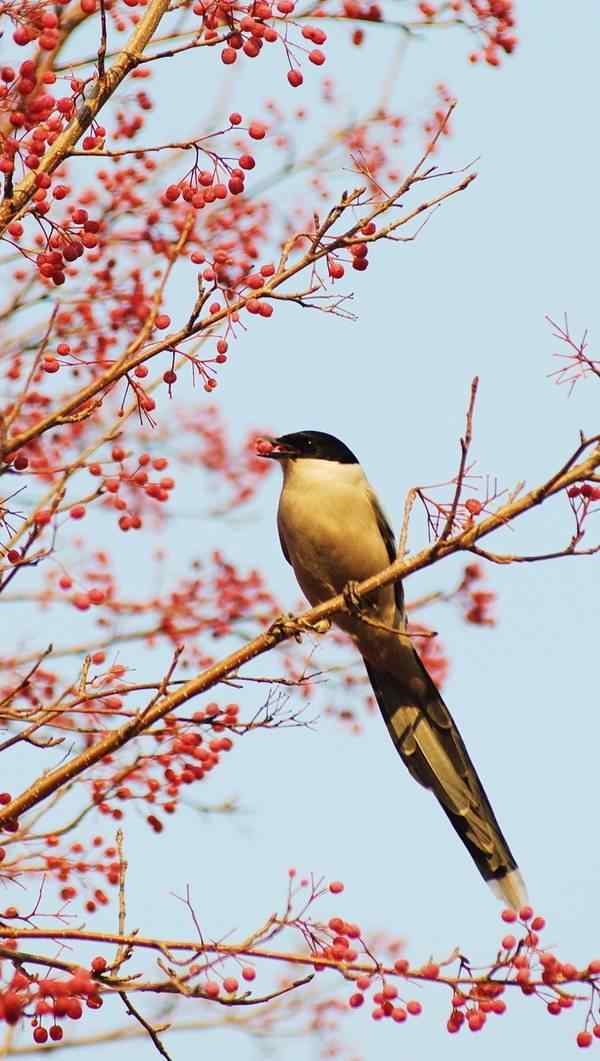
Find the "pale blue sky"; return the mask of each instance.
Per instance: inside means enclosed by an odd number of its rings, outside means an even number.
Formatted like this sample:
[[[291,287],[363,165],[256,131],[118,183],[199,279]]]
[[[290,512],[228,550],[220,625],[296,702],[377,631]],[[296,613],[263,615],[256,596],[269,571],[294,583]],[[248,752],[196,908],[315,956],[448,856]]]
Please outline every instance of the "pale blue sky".
[[[272,321],[256,323],[234,353],[217,397],[238,436],[258,423],[282,432],[313,427],[342,436],[359,455],[397,527],[408,487],[452,476],[471,377],[481,376],[473,451],[480,473],[496,475],[508,489],[522,478],[532,485],[557,468],[577,442],[577,430],[598,431],[598,383],[581,384],[571,397],[548,379],[556,346],[543,317],[568,312],[575,332],[597,329],[597,187],[598,9],[591,0],[566,6],[553,0],[518,3],[520,47],[501,72],[467,65],[467,40],[459,33],[441,33],[411,47],[404,58],[396,102],[409,113],[427,102],[431,84],[442,77],[460,101],[442,163],[457,168],[479,155],[476,184],[438,212],[415,243],[378,249],[367,273],[349,280],[360,320],[349,323],[279,305]],[[499,910],[434,801],[414,784],[393,751],[382,723],[375,716],[360,738],[351,738],[324,718],[313,731],[291,730],[242,740],[203,799],[239,794],[243,813],[226,821],[183,816],[158,840],[133,824],[129,844],[132,925],[159,934],[188,932],[179,904],[170,896],[191,884],[206,935],[249,931],[283,899],[288,865],[346,881],[346,893],[320,908],[407,939],[407,954],[417,962],[447,955],[456,945],[477,964],[493,956],[500,936]],[[496,630],[466,628],[449,607],[429,613],[453,659],[445,694],[528,883],[532,902],[549,921],[545,938],[566,959],[583,962],[597,955],[600,858],[595,837],[599,738],[597,675],[598,559],[490,570],[498,597]],[[566,1057],[583,1022],[583,1009],[553,1022],[540,1002],[510,996],[510,1013],[490,1020],[480,1037],[445,1033],[446,992],[433,987],[417,993],[427,1014],[401,1027],[372,1023],[368,1007],[345,1020],[346,1039],[368,1060],[397,1057],[403,1049],[412,1060],[480,1056],[496,1061],[530,1042],[548,1059]],[[261,566],[282,598],[291,606],[299,595],[275,539],[274,520],[279,484],[274,474],[251,506],[252,519],[220,529],[193,518],[197,493],[181,490],[186,517],[170,521],[166,535],[173,558],[161,577],[183,572],[208,541],[220,540],[240,566]],[[197,1056],[253,1061],[269,1051],[283,1061],[318,1057],[318,1043],[278,1042],[272,1047],[239,1035],[180,1035],[166,1041],[177,1061]],[[558,499],[503,536],[506,549],[529,551],[560,547],[571,533],[564,500]],[[377,82],[382,50],[395,47],[391,33],[374,30],[365,51],[338,49],[346,92]],[[461,563],[453,560],[409,581],[407,596],[452,585]],[[136,564],[139,540],[121,536],[119,558],[140,585],[150,568]],[[180,120],[181,67],[172,63],[169,91]],[[175,320],[188,308],[191,292],[179,287],[169,307]],[[247,108],[252,81],[244,81],[226,105]],[[150,1042],[127,1047],[141,1061],[154,1056]],[[253,113],[268,90],[266,73],[257,65],[262,81]],[[422,526],[414,525],[413,548],[422,542]]]

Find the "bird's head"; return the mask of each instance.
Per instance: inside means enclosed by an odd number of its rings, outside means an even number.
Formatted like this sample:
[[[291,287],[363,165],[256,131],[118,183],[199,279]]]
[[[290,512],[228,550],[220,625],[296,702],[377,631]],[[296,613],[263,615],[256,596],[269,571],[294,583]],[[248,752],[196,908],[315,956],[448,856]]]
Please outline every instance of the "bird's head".
[[[260,456],[281,461],[306,459],[328,461],[341,464],[358,464],[357,458],[347,446],[336,437],[324,432],[308,430],[288,434],[275,438],[266,437],[259,440],[257,444],[257,452]]]

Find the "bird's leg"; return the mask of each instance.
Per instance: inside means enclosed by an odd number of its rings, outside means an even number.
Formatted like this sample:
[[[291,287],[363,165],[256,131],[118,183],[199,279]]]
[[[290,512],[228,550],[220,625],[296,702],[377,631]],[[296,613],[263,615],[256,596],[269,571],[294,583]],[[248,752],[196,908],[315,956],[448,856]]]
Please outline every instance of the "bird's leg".
[[[360,616],[364,609],[367,602],[357,594],[356,589],[359,583],[354,580],[347,582],[342,592],[345,605],[349,613],[356,616]]]

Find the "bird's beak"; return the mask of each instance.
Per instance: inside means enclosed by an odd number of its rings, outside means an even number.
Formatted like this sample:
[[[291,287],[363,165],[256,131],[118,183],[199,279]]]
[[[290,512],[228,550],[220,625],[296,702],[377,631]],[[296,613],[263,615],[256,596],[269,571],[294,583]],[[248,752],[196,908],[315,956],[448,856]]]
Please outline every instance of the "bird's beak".
[[[291,459],[299,456],[299,452],[292,447],[276,438],[265,436],[257,441],[256,448],[257,455],[263,457],[276,460]]]

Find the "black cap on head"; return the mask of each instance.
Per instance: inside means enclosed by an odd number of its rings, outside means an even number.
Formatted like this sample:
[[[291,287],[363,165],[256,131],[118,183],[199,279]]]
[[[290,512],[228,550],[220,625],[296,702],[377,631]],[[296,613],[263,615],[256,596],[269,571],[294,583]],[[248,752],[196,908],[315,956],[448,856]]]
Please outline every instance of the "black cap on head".
[[[283,435],[273,440],[274,446],[272,452],[263,454],[276,459],[290,458],[295,459],[310,458],[331,461],[344,464],[357,464],[358,460],[349,448],[336,437],[324,432],[308,430]]]

